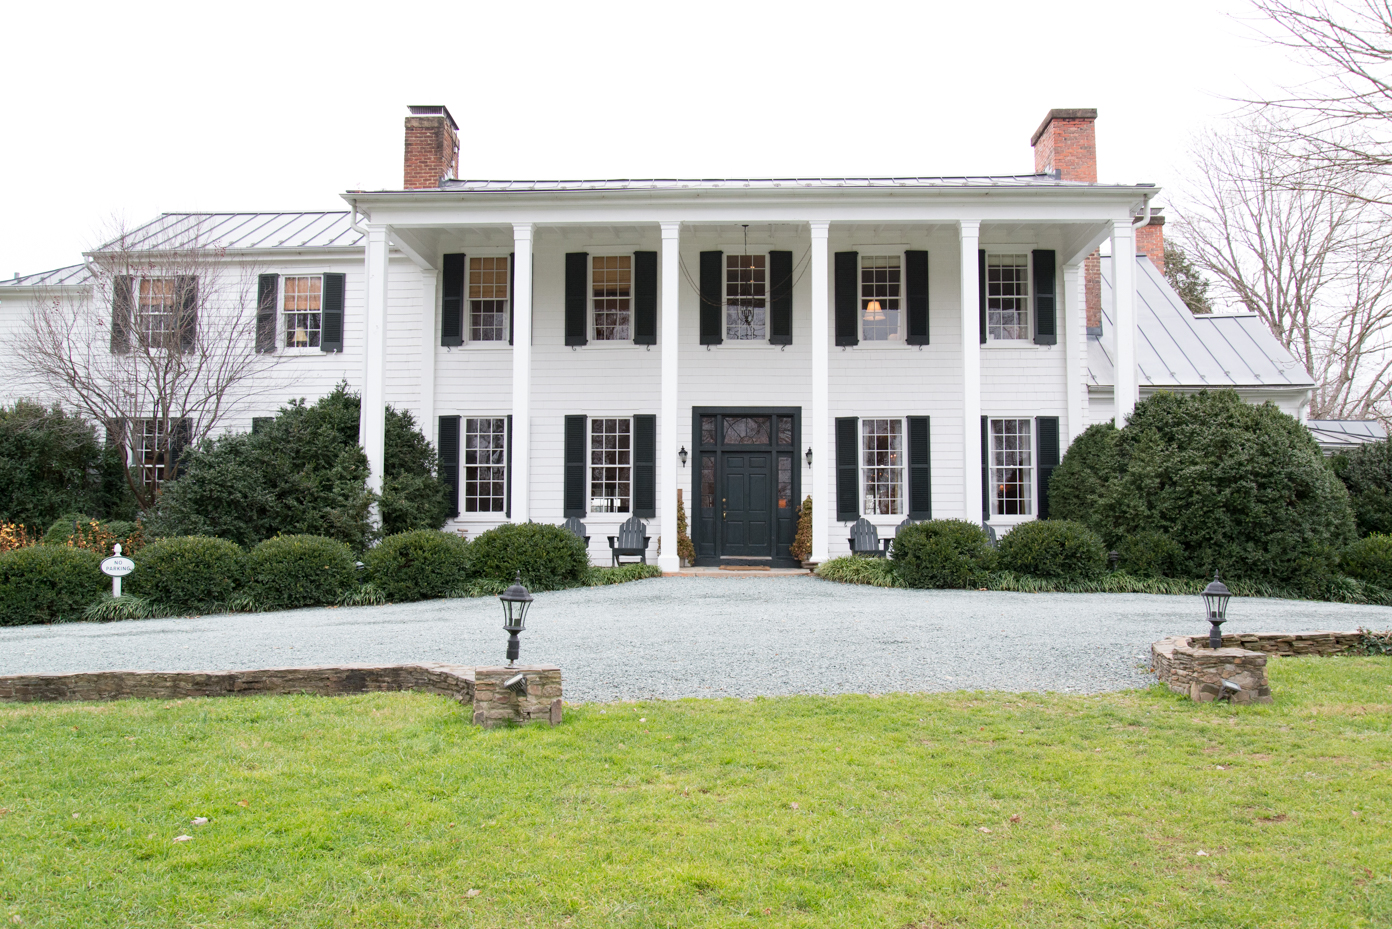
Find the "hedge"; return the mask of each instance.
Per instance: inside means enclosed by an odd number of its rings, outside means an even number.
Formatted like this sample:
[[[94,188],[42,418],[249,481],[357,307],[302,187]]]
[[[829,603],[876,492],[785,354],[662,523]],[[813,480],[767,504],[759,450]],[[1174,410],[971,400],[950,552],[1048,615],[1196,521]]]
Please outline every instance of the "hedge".
[[[986,533],[979,525],[960,520],[931,520],[899,528],[891,547],[896,571],[905,586],[919,588],[973,588],[981,586],[987,574],[993,569],[996,557]]]
[[[100,570],[101,557],[93,552],[65,546],[38,545],[13,550],[0,554],[0,625],[21,625],[82,620],[86,608],[101,595],[108,582]]]
[[[306,535],[284,535],[263,541],[247,554],[247,591],[257,609],[271,610],[334,604],[358,582],[356,565],[349,547],[341,542],[320,536]]]
[[[201,536],[187,536],[160,540],[142,549],[134,559],[135,568],[128,580],[130,592],[151,601],[155,606],[180,613],[208,612],[226,608],[246,584],[246,555],[239,546],[227,540]]]
[[[468,585],[470,545],[457,535],[433,530],[417,530],[389,536],[366,554],[365,561],[370,582],[390,602],[403,602],[445,597]]]
[[[469,563],[471,576],[511,582],[520,570],[524,585],[533,591],[556,590],[583,584],[590,566],[585,542],[561,526],[534,523],[515,524],[508,523],[482,533],[470,545]]]
[[[1067,581],[1083,581],[1096,579],[1105,572],[1107,565],[1107,552],[1100,536],[1081,523],[1063,520],[1036,520],[1017,525],[1001,539],[998,546],[999,565],[1004,570],[1044,579]]]
[[[1392,591],[1392,536],[1379,533],[1374,533],[1350,545],[1344,552],[1341,560],[1344,572],[1351,577]]]

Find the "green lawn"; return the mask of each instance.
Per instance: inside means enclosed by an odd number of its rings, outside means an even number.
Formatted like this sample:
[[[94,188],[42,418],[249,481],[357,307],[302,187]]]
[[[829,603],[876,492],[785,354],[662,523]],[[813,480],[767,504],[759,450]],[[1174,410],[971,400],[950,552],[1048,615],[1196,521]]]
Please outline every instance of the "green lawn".
[[[1392,663],[1383,658],[1273,660],[1274,707],[1190,704],[1158,689],[1090,697],[990,694],[660,702],[570,707],[563,727],[481,731],[445,699],[407,694],[0,707],[0,924],[35,926],[476,926],[1179,927],[1392,926]]]

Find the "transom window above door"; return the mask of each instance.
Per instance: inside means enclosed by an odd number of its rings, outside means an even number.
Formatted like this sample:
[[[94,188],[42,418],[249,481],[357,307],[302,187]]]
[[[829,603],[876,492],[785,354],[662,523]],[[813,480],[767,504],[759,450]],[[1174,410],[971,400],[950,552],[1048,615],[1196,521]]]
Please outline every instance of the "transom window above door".
[[[470,341],[506,341],[509,337],[509,260],[507,256],[492,257],[469,257],[468,286]]]
[[[1027,340],[1031,337],[1029,319],[1029,253],[1004,254],[988,253],[986,257],[986,308],[988,339],[993,340]]]
[[[763,340],[767,338],[766,323],[768,288],[767,255],[726,255],[725,282],[725,338],[732,341]]]
[[[594,337],[596,341],[619,341],[632,339],[632,322],[631,309],[633,276],[632,256],[627,255],[611,256],[593,256],[592,261],[591,280],[594,320]]]
[[[860,255],[860,296],[862,341],[900,341],[902,337],[900,325],[901,315],[901,257],[897,255],[884,256]]]

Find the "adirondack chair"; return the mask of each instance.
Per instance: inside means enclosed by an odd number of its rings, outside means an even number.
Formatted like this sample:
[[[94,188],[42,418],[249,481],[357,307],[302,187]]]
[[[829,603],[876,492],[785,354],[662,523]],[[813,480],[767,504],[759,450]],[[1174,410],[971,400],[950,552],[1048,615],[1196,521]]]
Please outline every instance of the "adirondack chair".
[[[886,557],[892,539],[880,540],[875,526],[862,516],[852,526],[849,541],[852,554],[881,558]]]
[[[995,528],[988,523],[983,521],[982,526],[988,536],[991,547],[994,548],[997,546],[997,536]]]
[[[618,536],[607,536],[611,551],[612,565],[618,567],[621,563],[620,556],[637,556],[641,558],[642,563],[646,564],[646,549],[650,540],[644,523],[635,516],[628,519],[620,526]]]
[[[566,519],[563,525],[564,528],[584,541],[588,545],[590,538],[584,523],[578,518],[573,516]]]

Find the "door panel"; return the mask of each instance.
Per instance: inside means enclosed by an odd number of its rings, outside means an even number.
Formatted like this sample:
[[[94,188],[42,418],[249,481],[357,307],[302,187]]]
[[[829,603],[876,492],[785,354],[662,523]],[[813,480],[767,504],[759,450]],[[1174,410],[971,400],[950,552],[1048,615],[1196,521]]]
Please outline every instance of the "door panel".
[[[771,453],[722,453],[722,556],[767,557],[772,555],[770,528],[771,498],[772,485],[770,479]]]

